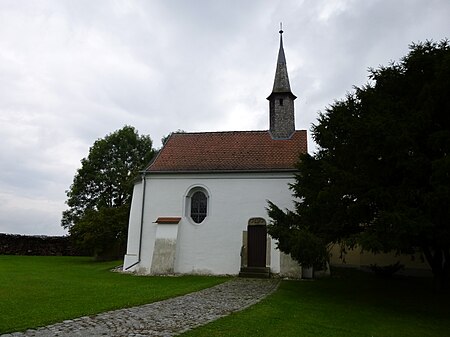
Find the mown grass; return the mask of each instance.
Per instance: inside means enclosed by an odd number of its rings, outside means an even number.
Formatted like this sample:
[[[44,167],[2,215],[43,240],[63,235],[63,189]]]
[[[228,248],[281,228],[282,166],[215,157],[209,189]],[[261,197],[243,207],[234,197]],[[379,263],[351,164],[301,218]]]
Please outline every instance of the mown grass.
[[[221,283],[228,279],[217,277],[190,276],[174,277],[151,277],[128,275],[110,272],[111,268],[121,263],[120,261],[110,262],[94,262],[91,258],[67,257],[0,256],[0,333],[12,332],[45,325],[64,320],[114,309],[144,304],[195,291]]]
[[[374,275],[350,270],[335,270],[333,278],[310,281],[283,281],[278,291],[260,303],[242,312],[236,313],[182,335],[183,337],[216,336],[275,336],[279,337],[288,336],[340,337],[357,336],[399,337],[450,336],[450,294],[434,294],[429,279],[403,278],[388,280],[378,278]]]
[[[387,280],[356,271],[335,269],[332,278],[312,281],[283,281],[278,291],[260,303],[242,312],[234,314],[184,334],[183,337],[204,336],[332,336],[373,336],[379,337],[402,336],[450,336],[450,295],[434,293],[429,279],[402,278]],[[227,278],[194,276],[172,277],[140,277],[109,272],[111,268],[121,262],[93,262],[90,258],[0,256],[0,333],[22,330],[85,315],[152,302],[194,291],[223,282]]]

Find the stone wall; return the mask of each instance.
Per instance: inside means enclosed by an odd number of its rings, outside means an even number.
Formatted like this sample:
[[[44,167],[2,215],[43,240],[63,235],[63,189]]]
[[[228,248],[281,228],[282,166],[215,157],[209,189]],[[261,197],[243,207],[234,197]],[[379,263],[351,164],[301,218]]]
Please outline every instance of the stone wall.
[[[385,267],[391,265],[393,265],[398,262],[405,267],[397,273],[402,274],[420,276],[431,276],[431,270],[428,264],[419,252],[412,255],[405,254],[399,255],[394,252],[388,253],[381,253],[375,254],[368,252],[362,252],[360,247],[358,246],[353,249],[347,249],[346,253],[341,253],[339,245],[334,245],[331,250],[331,255],[330,262],[332,266],[349,267],[354,267],[368,270],[370,265],[376,265],[379,267]]]
[[[0,233],[0,255],[26,255],[55,256],[74,256],[81,255],[71,244],[68,236],[33,236],[17,235]]]

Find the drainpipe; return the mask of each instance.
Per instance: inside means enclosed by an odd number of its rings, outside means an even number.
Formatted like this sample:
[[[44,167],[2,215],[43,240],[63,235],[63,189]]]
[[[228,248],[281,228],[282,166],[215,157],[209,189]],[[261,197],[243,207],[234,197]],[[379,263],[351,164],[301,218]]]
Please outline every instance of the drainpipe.
[[[143,172],[142,175],[142,185],[143,183],[142,190],[142,203],[141,207],[140,228],[140,236],[139,241],[138,258],[137,262],[136,262],[129,266],[124,269],[125,271],[133,267],[139,263],[141,262],[141,255],[142,237],[144,218],[145,197],[146,189],[146,185],[145,172]]]

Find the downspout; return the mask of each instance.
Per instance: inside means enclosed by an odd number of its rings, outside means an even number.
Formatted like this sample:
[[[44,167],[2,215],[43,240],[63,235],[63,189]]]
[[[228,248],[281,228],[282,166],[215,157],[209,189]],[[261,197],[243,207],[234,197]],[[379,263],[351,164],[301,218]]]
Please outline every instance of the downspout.
[[[137,262],[136,262],[129,266],[124,269],[125,271],[133,267],[139,263],[141,262],[141,255],[142,237],[144,218],[145,197],[146,189],[146,185],[145,172],[143,172],[142,175],[142,185],[143,183],[142,192],[142,203],[141,207],[140,228],[140,236],[139,241],[138,258]]]

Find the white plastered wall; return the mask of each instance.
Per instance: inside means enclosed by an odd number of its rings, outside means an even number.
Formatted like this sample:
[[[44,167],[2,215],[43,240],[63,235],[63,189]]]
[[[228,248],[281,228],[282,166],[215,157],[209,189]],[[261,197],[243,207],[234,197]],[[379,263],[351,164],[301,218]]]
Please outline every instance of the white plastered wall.
[[[239,274],[241,260],[242,232],[247,229],[248,220],[253,217],[262,217],[269,223],[266,207],[269,199],[282,209],[286,208],[293,209],[293,198],[287,184],[294,181],[291,173],[236,173],[234,174],[149,174],[146,179],[145,207],[142,225],[142,244],[139,255],[139,242],[141,223],[142,181],[135,186],[130,218],[127,254],[125,258],[125,268],[140,260],[137,264],[129,269],[144,273],[150,273],[157,226],[155,220],[159,217],[181,217],[177,230],[176,250],[174,268],[174,273],[227,274]],[[196,187],[203,187],[209,196],[207,218],[200,224],[195,224],[190,218],[186,197],[190,189]],[[272,272],[280,273],[280,253],[275,247],[275,243],[272,239],[270,252],[271,260],[270,267]]]
[[[141,225],[140,227],[141,220],[143,187],[143,183],[142,181],[134,185],[132,201],[130,211],[127,244],[127,252],[124,259],[124,267],[125,269],[137,264],[139,260],[140,251],[139,250]]]

